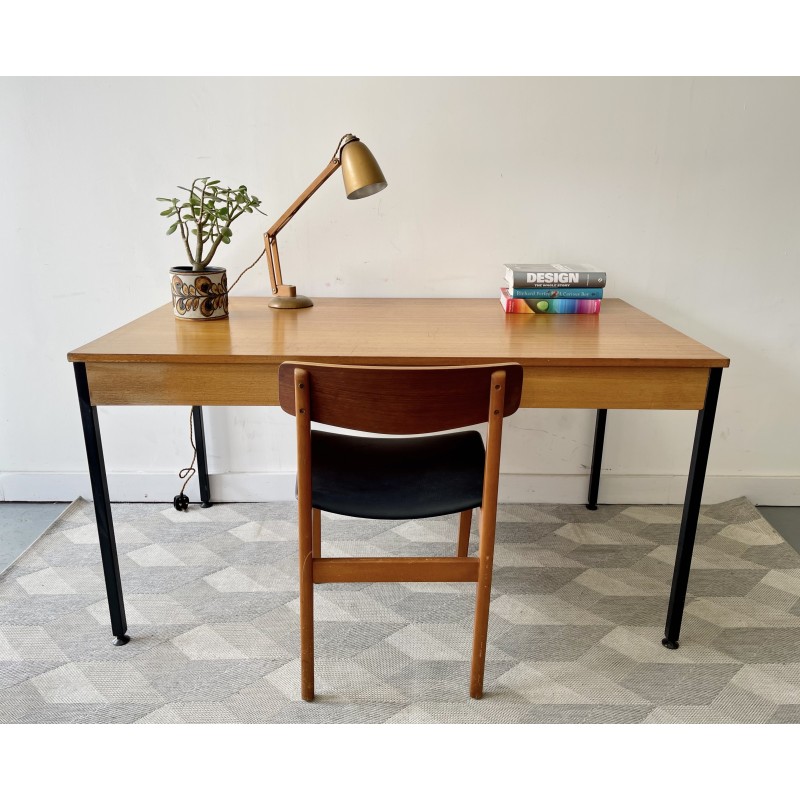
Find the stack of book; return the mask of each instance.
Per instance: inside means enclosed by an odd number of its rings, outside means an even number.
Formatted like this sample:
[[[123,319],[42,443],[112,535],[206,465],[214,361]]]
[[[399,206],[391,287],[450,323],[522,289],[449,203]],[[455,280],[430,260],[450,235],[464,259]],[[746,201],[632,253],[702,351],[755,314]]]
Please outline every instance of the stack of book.
[[[506,313],[551,314],[596,314],[600,312],[601,302],[606,281],[606,273],[587,271],[581,267],[557,264],[506,264],[505,276],[508,286],[500,288],[500,301]]]

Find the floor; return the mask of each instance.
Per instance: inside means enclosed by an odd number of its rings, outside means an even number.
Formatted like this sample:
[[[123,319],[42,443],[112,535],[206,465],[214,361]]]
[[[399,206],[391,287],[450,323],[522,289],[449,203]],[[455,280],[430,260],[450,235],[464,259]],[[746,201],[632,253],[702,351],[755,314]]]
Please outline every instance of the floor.
[[[295,503],[225,503],[183,514],[168,503],[113,504],[132,638],[127,647],[113,647],[91,503],[76,502],[0,579],[0,724],[252,723],[525,724],[800,724],[800,556],[744,497],[702,508],[680,650],[661,647],[680,506],[604,505],[592,512],[579,505],[502,505],[498,519],[491,618],[486,649],[485,696],[479,703],[468,699],[475,588],[473,584],[330,584],[315,588],[315,704],[301,701]],[[323,552],[330,556],[452,556],[457,526],[455,519],[354,522],[323,513]],[[470,544],[478,545],[476,525]]]
[[[69,504],[63,503],[0,502],[0,571],[4,570],[41,535]]]
[[[41,535],[69,504],[52,502],[46,503],[0,502],[0,572],[5,569]],[[800,553],[800,507],[780,506],[758,506],[758,510],[792,547]]]
[[[758,506],[758,510],[777,532],[796,550],[800,553],[800,507],[782,506]]]

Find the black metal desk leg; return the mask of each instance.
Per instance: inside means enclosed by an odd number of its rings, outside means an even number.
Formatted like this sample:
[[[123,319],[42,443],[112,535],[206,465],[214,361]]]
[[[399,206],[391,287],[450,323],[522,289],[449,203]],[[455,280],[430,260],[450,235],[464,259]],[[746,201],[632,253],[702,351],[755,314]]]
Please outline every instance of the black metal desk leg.
[[[713,426],[722,372],[722,368],[710,368],[704,407],[698,414],[692,457],[680,530],[664,637],[661,644],[670,649],[677,649],[686,596],[693,549],[711,440]]]
[[[590,477],[588,500],[586,506],[590,510],[597,510],[597,504],[605,432],[607,413],[607,409],[597,409],[596,425]]]
[[[193,406],[192,411],[195,442],[197,450],[198,477],[201,501],[201,507],[206,508],[213,506],[210,497],[210,487],[205,440],[202,406]]]
[[[91,404],[85,363],[75,362],[74,366],[79,403],[85,442],[104,574],[112,628],[115,638],[114,645],[123,645],[131,641],[127,633],[127,625],[112,517],[97,412],[97,408]]]

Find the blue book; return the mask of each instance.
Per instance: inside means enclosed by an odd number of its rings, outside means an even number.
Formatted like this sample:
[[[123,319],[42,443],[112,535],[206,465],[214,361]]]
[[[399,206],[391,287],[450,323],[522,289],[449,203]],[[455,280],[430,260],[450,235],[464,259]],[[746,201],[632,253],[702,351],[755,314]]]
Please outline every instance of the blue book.
[[[581,299],[599,299],[603,297],[603,288],[510,288],[509,293],[512,297],[520,298],[554,299],[558,298]]]

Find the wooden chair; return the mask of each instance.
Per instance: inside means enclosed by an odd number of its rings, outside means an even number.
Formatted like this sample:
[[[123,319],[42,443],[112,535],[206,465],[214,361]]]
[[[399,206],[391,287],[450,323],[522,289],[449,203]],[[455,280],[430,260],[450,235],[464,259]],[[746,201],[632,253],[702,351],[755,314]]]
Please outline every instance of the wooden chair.
[[[482,697],[492,570],[503,417],[515,413],[521,399],[522,367],[516,363],[436,368],[349,366],[286,362],[278,370],[281,409],[297,417],[301,656],[301,692],[303,700],[314,700],[313,583],[468,581],[477,582],[470,694],[474,698]],[[321,557],[321,514],[322,510],[348,516],[379,519],[416,519],[460,512],[456,557],[328,558]],[[478,557],[467,557],[472,509],[480,507]],[[355,436],[312,430],[312,422],[373,433],[394,435],[379,437]],[[432,436],[407,436],[451,430],[488,421],[486,449],[478,431],[460,431]]]

